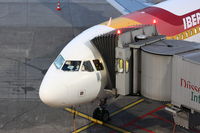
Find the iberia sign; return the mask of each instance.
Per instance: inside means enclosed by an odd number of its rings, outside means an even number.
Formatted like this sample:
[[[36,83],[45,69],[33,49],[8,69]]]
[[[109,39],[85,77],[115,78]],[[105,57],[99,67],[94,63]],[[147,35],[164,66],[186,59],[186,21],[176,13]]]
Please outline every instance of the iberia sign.
[[[191,15],[184,18],[183,17],[183,21],[184,29],[188,29],[199,24],[200,24],[200,13],[198,12],[196,13]]]

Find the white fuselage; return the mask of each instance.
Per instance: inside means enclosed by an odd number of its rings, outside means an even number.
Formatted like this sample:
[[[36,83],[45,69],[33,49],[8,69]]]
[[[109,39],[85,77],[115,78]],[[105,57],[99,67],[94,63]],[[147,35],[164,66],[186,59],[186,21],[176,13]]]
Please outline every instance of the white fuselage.
[[[53,62],[47,72],[41,84],[39,94],[42,101],[46,104],[52,106],[71,106],[88,102],[93,100],[101,96],[103,90],[106,85],[107,81],[107,70],[102,58],[97,49],[91,44],[90,40],[95,37],[113,30],[114,29],[103,25],[99,25],[92,27],[85,31],[75,38],[62,50],[60,54],[65,59],[62,65],[61,63],[61,68],[57,68]],[[62,70],[63,65],[67,61],[81,61],[80,68],[78,71],[66,71]],[[84,60],[85,61],[90,61],[94,71],[91,72],[82,70]],[[104,69],[100,71],[97,70],[92,60],[98,59],[103,65]]]

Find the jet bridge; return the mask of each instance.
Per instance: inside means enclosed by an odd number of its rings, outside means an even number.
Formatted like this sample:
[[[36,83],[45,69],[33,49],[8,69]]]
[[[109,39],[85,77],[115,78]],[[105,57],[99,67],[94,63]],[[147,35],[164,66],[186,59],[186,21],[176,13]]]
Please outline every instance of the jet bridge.
[[[172,113],[174,118],[174,122],[178,125],[180,125],[186,128],[195,127],[200,125],[200,86],[199,82],[200,76],[200,43],[172,40],[165,40],[165,36],[159,35],[158,34],[154,25],[147,25],[143,26],[136,26],[123,29],[119,29],[95,38],[91,41],[100,52],[106,63],[109,72],[111,87],[117,89],[117,93],[121,95],[137,94],[140,93],[145,97],[155,100],[162,101],[171,101],[172,106],[166,107],[166,110]]]
[[[199,43],[177,40],[162,40],[146,46],[141,47],[141,68],[142,72],[141,77],[141,94],[145,97],[156,100],[161,101],[171,101],[171,105],[165,108],[165,109],[173,114],[174,120],[175,123],[186,128],[190,128],[199,127],[200,123],[200,81],[199,83],[200,75],[200,45]]]
[[[117,93],[121,95],[137,94],[139,91],[141,85],[140,84],[140,71],[141,73],[140,66],[140,47],[162,39],[166,37],[158,35],[155,25],[136,25],[138,26],[134,26],[121,29],[118,29],[109,33],[105,34],[95,38],[90,41],[94,44],[101,54],[103,58],[106,63],[108,69],[110,81],[110,85],[109,87],[110,89],[115,88],[117,89]]]

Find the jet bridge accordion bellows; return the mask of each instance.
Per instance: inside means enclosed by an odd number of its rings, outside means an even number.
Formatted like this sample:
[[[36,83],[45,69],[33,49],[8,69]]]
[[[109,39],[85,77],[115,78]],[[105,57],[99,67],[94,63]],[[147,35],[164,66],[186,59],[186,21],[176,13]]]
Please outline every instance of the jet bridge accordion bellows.
[[[115,34],[106,34],[95,38],[92,40],[91,41],[99,51],[105,62],[108,70],[111,82],[111,86],[109,87],[115,88],[115,48],[118,40],[118,36]]]

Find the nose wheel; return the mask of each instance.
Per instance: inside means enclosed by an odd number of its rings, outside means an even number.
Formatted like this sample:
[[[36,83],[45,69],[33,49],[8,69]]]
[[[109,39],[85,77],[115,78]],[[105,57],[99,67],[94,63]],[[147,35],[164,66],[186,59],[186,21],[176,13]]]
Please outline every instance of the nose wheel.
[[[93,113],[93,118],[103,121],[108,121],[109,119],[109,115],[110,117],[108,110],[103,109],[99,108],[96,108]]]
[[[104,122],[109,120],[110,119],[110,115],[108,110],[105,109],[105,107],[107,99],[103,99],[105,100],[100,100],[100,104],[99,107],[94,110],[93,114],[93,118],[103,121],[104,121]]]

